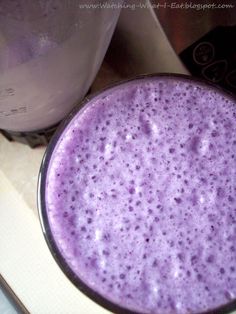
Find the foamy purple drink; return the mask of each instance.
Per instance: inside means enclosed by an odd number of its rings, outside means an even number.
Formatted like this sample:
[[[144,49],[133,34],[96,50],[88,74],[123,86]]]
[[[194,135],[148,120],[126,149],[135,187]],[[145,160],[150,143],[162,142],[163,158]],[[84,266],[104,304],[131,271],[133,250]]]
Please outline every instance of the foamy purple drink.
[[[117,312],[124,310],[140,313],[200,313],[222,307],[236,299],[236,162],[235,158],[236,152],[236,110],[234,98],[210,85],[184,77],[168,76],[147,76],[112,87],[86,101],[84,107],[71,115],[51,142],[43,163],[39,184],[39,203],[41,218],[48,243],[61,267],[73,282],[100,303]]]

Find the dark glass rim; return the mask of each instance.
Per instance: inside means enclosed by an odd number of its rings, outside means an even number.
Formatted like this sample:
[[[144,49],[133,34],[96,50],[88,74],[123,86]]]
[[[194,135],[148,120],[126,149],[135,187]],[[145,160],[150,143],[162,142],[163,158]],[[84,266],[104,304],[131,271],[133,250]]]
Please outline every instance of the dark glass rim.
[[[39,172],[37,194],[37,201],[39,217],[41,226],[45,239],[50,251],[58,265],[70,281],[82,292],[90,298],[90,299],[111,312],[119,314],[143,314],[140,312],[136,312],[122,307],[110,301],[91,288],[78,277],[69,266],[58,248],[51,231],[46,208],[45,197],[45,193],[47,172],[50,160],[55,147],[61,135],[72,120],[89,102],[100,95],[102,97],[104,93],[110,91],[119,86],[125,85],[130,82],[154,78],[173,78],[189,81],[207,86],[225,95],[236,103],[236,98],[233,94],[218,86],[210,82],[187,75],[172,73],[154,73],[152,74],[147,74],[136,76],[135,77],[117,82],[106,87],[97,92],[85,97],[85,99],[77,105],[72,110],[61,123],[52,138],[45,152]],[[230,313],[236,309],[236,297],[235,299],[226,304],[214,309],[197,314],[226,314]]]

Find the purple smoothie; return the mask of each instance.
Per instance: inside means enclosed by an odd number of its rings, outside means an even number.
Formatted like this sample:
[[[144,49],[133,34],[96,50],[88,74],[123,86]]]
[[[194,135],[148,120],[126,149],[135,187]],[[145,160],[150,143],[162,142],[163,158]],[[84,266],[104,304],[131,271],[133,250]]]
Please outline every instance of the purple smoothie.
[[[212,309],[227,303],[236,298],[236,158],[236,125],[235,121],[236,109],[233,99],[212,87],[180,77],[168,77],[162,76],[135,80],[110,89],[91,100],[70,122],[62,133],[52,153],[47,171],[45,195],[47,216],[53,237],[58,249],[71,269],[85,284],[110,301],[127,309],[142,313],[197,313]]]

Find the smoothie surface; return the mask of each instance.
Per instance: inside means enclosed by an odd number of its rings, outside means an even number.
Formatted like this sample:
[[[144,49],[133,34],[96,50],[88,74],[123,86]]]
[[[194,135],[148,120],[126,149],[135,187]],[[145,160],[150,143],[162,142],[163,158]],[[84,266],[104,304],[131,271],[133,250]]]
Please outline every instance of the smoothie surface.
[[[230,97],[214,88],[204,84],[179,77],[168,77],[163,76],[134,80],[112,88],[93,98],[70,122],[61,135],[52,153],[47,171],[45,196],[48,219],[54,240],[63,258],[75,274],[88,286],[110,301],[127,309],[142,313],[168,314],[173,313],[199,313],[225,304],[236,298],[236,115],[236,105]]]

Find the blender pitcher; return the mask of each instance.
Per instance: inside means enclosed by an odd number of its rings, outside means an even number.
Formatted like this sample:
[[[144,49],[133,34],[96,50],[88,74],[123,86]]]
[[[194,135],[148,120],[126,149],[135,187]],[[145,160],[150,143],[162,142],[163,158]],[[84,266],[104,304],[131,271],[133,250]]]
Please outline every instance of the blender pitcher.
[[[71,0],[41,0],[35,1],[25,0],[3,1],[0,4],[0,128],[9,138],[23,134],[27,136],[27,132],[35,132],[49,129],[65,117],[76,103],[82,99],[88,90],[101,64],[115,27],[120,11],[122,1],[116,1],[114,5],[111,1]]]

